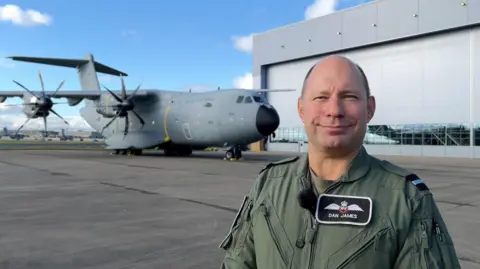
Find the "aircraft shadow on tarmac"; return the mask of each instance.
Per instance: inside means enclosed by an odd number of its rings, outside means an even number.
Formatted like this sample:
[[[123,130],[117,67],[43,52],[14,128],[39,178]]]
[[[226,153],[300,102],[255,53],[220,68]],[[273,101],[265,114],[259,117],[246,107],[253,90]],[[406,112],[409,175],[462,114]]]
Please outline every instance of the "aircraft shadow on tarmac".
[[[191,156],[167,156],[161,151],[157,152],[153,151],[145,151],[140,155],[134,157],[150,157],[163,158],[184,160],[187,159],[203,159],[220,160],[224,161],[224,152],[214,152],[194,151]],[[244,152],[242,159],[236,162],[273,162],[294,156],[294,154],[263,154],[260,152]],[[118,157],[129,157],[131,156],[111,155]]]

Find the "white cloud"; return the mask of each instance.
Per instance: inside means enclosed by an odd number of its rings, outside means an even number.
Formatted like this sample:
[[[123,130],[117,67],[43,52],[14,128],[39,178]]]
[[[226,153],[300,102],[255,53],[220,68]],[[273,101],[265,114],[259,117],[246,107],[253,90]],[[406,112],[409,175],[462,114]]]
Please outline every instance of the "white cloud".
[[[235,88],[248,89],[253,89],[253,78],[252,73],[248,73],[248,72],[243,75],[244,76],[239,76],[233,79],[233,85]]]
[[[307,20],[322,16],[335,12],[338,5],[339,0],[315,0],[315,2],[307,7],[304,14],[306,20]]]
[[[52,21],[52,17],[44,13],[34,10],[29,9],[27,10],[22,10],[19,6],[13,5],[6,5],[4,6],[0,6],[0,21],[12,22],[13,24],[25,26],[44,25],[50,25]]]
[[[234,36],[233,35],[232,40],[234,44],[234,48],[240,51],[249,53],[252,51],[253,47],[253,35],[256,33],[254,33],[244,36]]]

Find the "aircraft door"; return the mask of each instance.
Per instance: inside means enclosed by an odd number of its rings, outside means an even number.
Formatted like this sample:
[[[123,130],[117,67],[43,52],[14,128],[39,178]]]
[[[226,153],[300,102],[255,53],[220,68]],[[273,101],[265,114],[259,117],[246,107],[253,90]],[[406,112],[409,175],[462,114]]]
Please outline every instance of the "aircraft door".
[[[191,109],[188,103],[182,100],[175,100],[171,105],[168,114],[168,122],[167,130],[170,137],[175,143],[188,143],[195,139],[194,134],[191,126],[189,114],[190,114],[187,109]]]
[[[191,140],[193,139],[190,128],[190,124],[188,122],[184,122],[182,125],[183,128],[182,128],[184,136],[187,140]]]

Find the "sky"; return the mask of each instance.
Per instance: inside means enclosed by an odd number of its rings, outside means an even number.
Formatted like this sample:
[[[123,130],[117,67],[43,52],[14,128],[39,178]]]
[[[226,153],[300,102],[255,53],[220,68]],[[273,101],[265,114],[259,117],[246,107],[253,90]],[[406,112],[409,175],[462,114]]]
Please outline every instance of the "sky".
[[[81,59],[92,53],[97,61],[127,73],[125,80],[127,89],[134,89],[141,83],[143,89],[163,89],[181,91],[204,91],[235,87],[248,89],[252,88],[252,35],[287,25],[318,17],[371,1],[367,0],[253,0],[231,1],[218,0],[200,1],[196,0],[174,1],[159,0],[115,1],[84,0],[80,1],[51,0],[47,1],[30,0],[9,1],[0,0],[0,31],[2,38],[0,45],[0,91],[11,90],[23,90],[11,80],[18,81],[34,92],[41,90],[38,72],[42,72],[46,90],[55,90],[62,80],[67,80],[60,91],[81,90],[75,69],[12,61],[4,57],[11,56],[74,58]],[[69,122],[69,127],[53,114],[48,117],[48,129],[91,129],[79,115],[79,109],[83,106],[83,102],[74,107],[63,104],[54,105],[54,109]],[[5,106],[0,103],[0,125],[16,131],[26,119],[21,106]],[[120,78],[98,74],[100,83],[112,90],[118,90],[121,86]],[[43,129],[43,119],[30,121],[23,129]],[[4,103],[21,104],[22,100],[18,98],[9,98]],[[61,102],[66,100],[53,99]]]

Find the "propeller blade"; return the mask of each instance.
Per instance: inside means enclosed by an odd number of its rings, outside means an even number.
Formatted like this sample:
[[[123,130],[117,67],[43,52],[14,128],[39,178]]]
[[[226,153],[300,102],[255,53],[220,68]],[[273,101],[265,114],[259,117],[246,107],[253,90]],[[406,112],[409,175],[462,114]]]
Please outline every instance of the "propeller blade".
[[[135,113],[134,114],[138,119],[142,125],[142,129],[145,124],[145,122],[142,118],[136,111],[132,110],[131,112]]]
[[[111,125],[116,118],[117,120],[118,115],[118,114],[114,116],[110,121],[110,122],[107,123],[102,129],[101,134],[103,134],[103,131]]]
[[[25,87],[25,86],[18,82],[14,80],[12,81],[17,84],[17,85],[21,87],[32,95],[36,97],[38,98],[36,99],[40,99],[41,98],[34,93]]]
[[[109,90],[106,86],[102,85],[105,89],[106,90],[116,99],[116,102],[117,100],[120,104],[122,101],[116,94]]]
[[[122,91],[122,98],[124,101],[127,97],[126,92],[126,88],[125,83],[123,77],[124,76],[119,76],[121,77]]]
[[[20,130],[30,121],[31,117],[28,117],[26,121],[22,124],[16,132],[15,135],[17,135]],[[34,114],[33,112],[33,115],[37,113],[36,112],[38,111],[38,108],[37,111],[36,110]]]
[[[128,98],[129,100],[132,99],[140,88],[141,86],[141,82],[134,91]]]
[[[55,92],[54,92],[52,96],[54,97],[56,94],[61,88],[65,82],[65,80],[63,80],[59,85]]]
[[[47,113],[43,113],[44,128],[45,132],[44,134],[44,138],[48,136],[47,129],[47,116],[45,114]]]
[[[44,93],[45,90],[44,85],[43,77],[41,72],[39,69],[38,74],[40,79],[42,91]]]
[[[33,103],[24,103],[20,104],[5,104],[0,106],[6,107],[21,106],[26,105],[30,105]]]
[[[128,112],[125,117],[125,124],[124,135],[124,139],[125,137],[128,133],[129,129],[129,119]]]
[[[49,111],[56,115],[58,117],[62,120],[68,125],[70,125],[64,118],[60,116],[57,112],[50,108]]]

